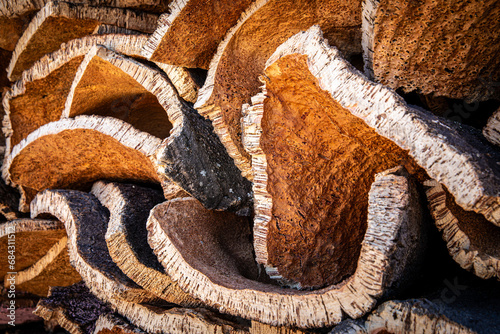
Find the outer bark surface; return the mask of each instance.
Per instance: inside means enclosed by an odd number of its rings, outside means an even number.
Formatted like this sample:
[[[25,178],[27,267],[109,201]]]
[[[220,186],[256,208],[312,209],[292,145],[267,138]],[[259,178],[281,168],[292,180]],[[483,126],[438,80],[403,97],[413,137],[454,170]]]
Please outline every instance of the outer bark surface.
[[[10,81],[19,79],[23,71],[29,68],[44,55],[59,49],[60,45],[73,39],[92,34],[101,23],[108,24],[149,33],[154,30],[157,15],[137,12],[125,9],[105,7],[96,7],[60,2],[48,2],[34,17],[16,45],[10,64],[7,70]],[[54,35],[54,31],[59,32]]]
[[[500,8],[496,0],[445,2],[428,0],[416,2],[408,0],[364,0],[363,5],[363,43],[366,73],[378,81],[394,89],[401,88],[407,92],[417,90],[422,93],[474,101],[486,100],[500,97],[500,90],[497,83],[500,79],[500,61],[497,55],[500,51],[500,36],[496,33],[500,28]]]
[[[251,178],[250,158],[243,148],[241,141],[241,104],[249,102],[251,97],[260,91],[258,77],[265,67],[265,62],[278,46],[294,34],[315,24],[320,24],[331,43],[338,46],[347,54],[360,52],[360,42],[359,27],[361,23],[361,2],[337,0],[321,1],[298,1],[258,0],[247,9],[238,22],[226,35],[211,63],[206,83],[200,91],[196,107],[202,115],[212,120],[215,130],[230,155],[245,177]]]
[[[43,125],[60,119],[77,70],[84,57],[95,44],[103,45],[120,53],[131,56],[138,56],[141,48],[146,40],[145,35],[112,35],[99,35],[87,36],[80,39],[73,40],[64,45],[58,50],[46,56],[34,63],[32,67],[24,72],[22,78],[13,84],[10,90],[5,93],[2,103],[6,113],[3,124],[3,130],[6,135],[6,153],[10,153],[13,147],[35,130]]]
[[[493,114],[488,120],[488,121],[482,132],[486,139],[492,143],[498,146],[500,146],[500,108],[493,113]]]
[[[163,272],[163,268],[147,243],[147,236],[146,223],[151,209],[157,204],[164,201],[164,197],[160,191],[135,185],[119,183],[110,183],[99,181],[93,185],[92,192],[110,212],[110,218],[106,235],[106,241],[111,258],[126,275],[146,290],[167,301],[181,306],[200,306],[201,302],[196,300],[182,290]]]
[[[253,0],[233,0],[213,1],[185,0],[175,0],[169,5],[169,14],[163,14],[158,21],[157,29],[152,35],[144,48],[143,54],[150,60],[159,62],[192,68],[202,68],[207,69],[214,53],[225,34],[237,21],[243,11],[251,4]]]

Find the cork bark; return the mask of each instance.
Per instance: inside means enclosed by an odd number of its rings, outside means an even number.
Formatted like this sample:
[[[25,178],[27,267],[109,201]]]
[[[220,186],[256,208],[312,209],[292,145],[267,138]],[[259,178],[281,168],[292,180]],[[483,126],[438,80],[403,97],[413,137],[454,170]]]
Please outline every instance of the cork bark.
[[[457,263],[463,268],[472,272],[477,276],[484,279],[495,278],[500,280],[500,249],[498,245],[498,240],[500,240],[500,228],[492,224],[481,215],[474,212],[466,211],[459,207],[455,202],[453,198],[445,189],[442,185],[432,180],[425,182],[429,188],[426,193],[429,201],[429,206],[436,225],[440,231],[450,254]]]
[[[113,314],[107,313],[109,314],[101,314],[95,323],[94,330],[92,334],[146,334],[145,332],[127,322],[124,319]]]
[[[500,146],[500,109],[499,107],[488,120],[486,125],[483,129],[482,132],[485,138],[490,142],[498,146]]]
[[[92,34],[100,24],[114,25],[128,29],[141,31],[145,33],[151,33],[155,27],[157,15],[119,8],[101,7],[95,7],[84,4],[73,4],[65,2],[48,2],[33,18],[16,45],[11,61],[7,70],[8,76],[11,81],[18,80],[21,76],[23,71],[30,68],[33,63],[47,54],[59,49],[61,44],[77,38]],[[59,31],[55,35],[53,31]]]
[[[20,196],[16,189],[6,185],[3,179],[0,179],[0,221],[8,220],[12,220],[18,218],[19,214],[17,210],[18,209]]]
[[[176,89],[180,97],[186,101],[194,104],[196,101],[198,96],[198,92],[201,86],[190,72],[186,68],[174,65],[165,64],[158,62],[154,63],[163,70],[170,80],[172,84]]]
[[[60,119],[77,70],[84,57],[94,45],[102,45],[128,56],[138,57],[143,44],[147,40],[145,35],[136,35],[132,36],[112,34],[108,35],[98,35],[88,36],[70,41],[57,50],[36,61],[29,70],[24,71],[22,78],[15,82],[9,90],[4,94],[2,104],[6,114],[3,123],[3,131],[6,136],[6,154],[10,153],[13,147],[35,130],[43,125]]]
[[[258,79],[265,67],[265,62],[278,46],[296,33],[309,27],[314,24],[319,24],[332,44],[339,46],[346,55],[361,52],[361,38],[359,29],[361,22],[361,1],[344,1],[340,0],[318,1],[293,1],[259,0],[253,3],[243,14],[236,25],[226,34],[210,64],[206,82],[200,91],[198,99],[195,105],[202,115],[212,120],[215,130],[230,155],[245,177],[251,179],[251,162],[241,143],[241,104],[250,102],[250,97],[259,92],[259,83]]]
[[[177,284],[171,280],[169,276],[163,273],[163,269],[147,242],[146,222],[150,211],[154,206],[164,201],[162,191],[130,184],[105,182],[99,181],[94,184],[91,191],[110,212],[110,217],[106,234],[106,242],[111,258],[126,275],[146,290],[168,302],[183,306],[202,306],[201,302],[196,300],[179,288]]]
[[[356,272],[340,284],[313,291],[288,289],[262,282],[256,274],[250,228],[242,219],[228,213],[222,213],[205,210],[195,199],[185,198],[171,200],[154,207],[148,220],[148,241],[169,276],[183,289],[195,297],[230,314],[275,326],[286,326],[304,328],[331,326],[343,320],[345,314],[358,319],[376,305],[376,299],[389,291],[394,283],[402,281],[407,273],[403,270],[414,265],[414,253],[419,244],[419,216],[409,184],[404,176],[399,176],[389,173],[381,175],[372,188],[372,208],[368,221],[368,227],[361,249]]]
[[[497,55],[500,50],[500,36],[496,33],[500,28],[500,8],[496,1],[471,1],[446,2],[427,0],[416,3],[409,0],[365,0],[363,4],[363,44],[366,73],[377,81],[394,89],[402,88],[406,92],[417,91],[421,93],[466,100],[470,102],[487,100],[500,97],[500,90],[497,83],[500,79],[500,61]]]
[[[219,44],[228,30],[235,24],[243,11],[251,4],[253,0],[227,0],[221,1],[173,0],[169,6],[169,13],[161,15],[156,29],[149,39],[143,50],[143,55],[152,61],[192,68],[199,68],[208,69],[209,64]]]

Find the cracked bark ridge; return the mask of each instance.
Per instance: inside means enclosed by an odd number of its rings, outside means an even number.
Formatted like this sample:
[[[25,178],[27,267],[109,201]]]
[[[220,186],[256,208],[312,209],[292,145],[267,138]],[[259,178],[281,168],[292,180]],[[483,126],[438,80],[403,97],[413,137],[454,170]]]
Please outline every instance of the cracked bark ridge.
[[[131,323],[147,332],[188,333],[197,333],[202,334],[210,332],[224,331],[231,334],[242,333],[240,325],[224,319],[210,311],[200,308],[191,309],[174,307],[165,305],[161,300],[142,289],[121,272],[110,256],[105,241],[105,235],[110,212],[102,206],[94,195],[78,191],[64,190],[47,190],[36,196],[31,205],[31,213],[33,217],[43,213],[49,213],[57,217],[65,223],[69,241],[68,245],[70,257],[74,266],[80,273],[90,291],[102,301],[110,304],[112,309],[128,319]]]
[[[154,30],[157,18],[157,14],[152,14],[119,8],[101,7],[95,7],[84,4],[76,4],[54,1],[46,4],[33,18],[16,45],[11,61],[7,70],[8,76],[11,81],[19,79],[23,71],[31,67],[33,63],[47,54],[59,49],[61,44],[77,38],[92,34],[100,24],[114,25],[128,29],[141,31],[145,33],[150,33]],[[60,29],[62,25],[66,29]]]
[[[146,224],[151,208],[165,200],[161,191],[130,184],[116,183],[99,181],[93,185],[92,192],[110,212],[110,218],[105,238],[111,258],[126,275],[143,288],[168,302],[183,306],[202,306],[201,302],[196,300],[179,288],[177,284],[171,280],[169,276],[164,273],[163,268],[147,243],[147,235]]]
[[[500,228],[492,224],[481,215],[476,213],[464,210],[457,205],[452,197],[445,189],[442,185],[432,180],[430,180],[425,183],[429,188],[426,192],[429,202],[429,206],[436,225],[440,231],[450,254],[457,263],[463,268],[472,272],[477,276],[484,279],[488,279],[492,277],[500,280],[500,249],[498,245],[498,240],[500,240]]]
[[[323,37],[319,28],[315,26],[305,32],[299,33],[280,46],[268,61],[269,66],[282,57],[295,53],[308,56],[308,66],[311,73],[317,78],[319,86],[330,94],[333,99],[354,115],[360,118],[369,126],[375,129],[378,134],[389,139],[403,149],[427,172],[429,176],[445,186],[454,197],[458,205],[467,210],[483,214],[487,219],[495,224],[500,225],[500,200],[498,190],[500,186],[500,168],[496,162],[500,159],[497,151],[486,144],[479,132],[470,127],[445,120],[420,109],[409,107],[400,96],[382,85],[371,82],[343,59],[339,51],[329,45]]]
[[[7,158],[3,167],[3,176],[10,184],[19,186],[25,197],[21,198],[20,211],[28,211],[26,205],[39,191],[49,188],[76,188],[85,189],[90,188],[90,184],[100,179],[121,180],[132,180],[152,183],[159,182],[154,166],[148,157],[153,154],[160,143],[160,139],[139,131],[123,121],[109,117],[89,116],[79,116],[73,119],[66,119],[44,125],[32,133],[13,148],[12,152]]]
[[[141,49],[146,40],[146,35],[121,35],[111,34],[109,35],[98,35],[88,36],[62,44],[60,49],[36,61],[30,69],[23,72],[22,78],[15,82],[9,90],[4,94],[2,103],[6,114],[3,123],[3,131],[6,136],[6,154],[10,153],[13,147],[32,132],[43,125],[60,119],[77,70],[84,57],[95,44],[103,45],[119,53],[138,58]]]
[[[500,146],[500,109],[499,107],[488,120],[486,125],[483,129],[482,132],[485,138],[490,142],[498,146]]]
[[[94,333],[96,322],[102,315],[111,313],[111,309],[107,305],[96,298],[88,289],[82,281],[71,286],[65,287],[51,287],[48,296],[40,300],[34,313],[48,322],[54,322],[72,334],[90,334]]]
[[[376,300],[390,289],[390,284],[399,281],[405,273],[402,269],[412,265],[412,247],[418,247],[418,223],[418,214],[411,207],[414,203],[406,177],[389,174],[380,176],[379,185],[373,193],[374,210],[370,214],[368,226],[356,272],[340,284],[313,291],[287,289],[259,282],[256,277],[250,228],[242,219],[227,213],[214,212],[205,209],[195,199],[189,198],[176,199],[160,204],[153,209],[148,220],[148,241],[167,273],[180,287],[193,296],[227,313],[275,326],[287,326],[305,328],[330,326],[341,322],[345,314],[358,319],[376,305]],[[397,248],[398,242],[405,246]]]
[[[362,121],[332,99],[329,93],[321,89],[316,79],[310,72],[305,55],[291,55],[282,58],[267,67],[264,73],[266,80],[263,92],[254,98],[252,107],[243,105],[243,142],[252,159],[256,213],[254,229],[254,245],[258,262],[264,264],[269,275],[285,284],[300,288],[316,288],[338,283],[355,271],[357,262],[350,260],[359,256],[360,247],[366,228],[369,189],[375,178],[375,174],[404,163],[415,174],[422,173],[405,151],[389,140],[379,135]]]
[[[421,1],[417,3],[409,0],[364,0],[363,5],[363,44],[366,73],[377,81],[394,89],[402,88],[405,92],[418,91],[424,94],[431,94],[470,101],[481,101],[499,97],[500,61],[497,56],[500,51],[500,38],[496,32],[500,29],[500,8],[495,0],[476,2],[443,2],[431,0]]]
[[[242,146],[240,121],[242,104],[250,102],[251,97],[259,92],[259,83],[258,79],[265,67],[265,62],[278,46],[294,34],[315,24],[320,24],[331,43],[338,46],[346,55],[361,53],[361,38],[360,34],[361,14],[361,1],[330,0],[326,1],[307,1],[257,0],[244,12],[236,25],[228,31],[210,64],[207,79],[199,94],[195,107],[204,116],[212,120],[215,131],[244,176],[251,179],[251,159]]]
[[[174,0],[169,4],[169,13],[160,16],[156,29],[149,39],[143,50],[143,55],[152,61],[192,68],[199,68],[208,69],[210,61],[225,34],[237,21],[243,11],[251,4],[253,0],[226,0],[222,1]]]
[[[7,262],[7,256],[2,261],[2,268],[0,276],[5,287],[9,287],[15,279],[16,290],[28,292],[40,296],[46,296],[50,285],[56,285],[65,286],[70,285],[81,280],[80,276],[70,264],[66,243],[67,239],[63,224],[55,220],[23,219],[16,219],[0,225],[0,247],[3,254],[9,254],[7,246],[15,240],[16,252],[16,263],[12,269]],[[14,234],[15,239],[11,238]],[[17,274],[8,274],[14,272]]]

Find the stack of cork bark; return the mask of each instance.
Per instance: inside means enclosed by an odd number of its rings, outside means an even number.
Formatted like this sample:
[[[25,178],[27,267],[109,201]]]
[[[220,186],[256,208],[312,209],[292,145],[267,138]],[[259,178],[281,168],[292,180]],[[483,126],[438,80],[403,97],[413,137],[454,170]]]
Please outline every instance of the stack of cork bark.
[[[47,327],[59,326],[72,334],[120,333],[492,333],[500,327],[500,63],[500,4],[497,0],[449,1],[427,0],[171,0],[0,0],[0,81],[3,119],[0,152],[2,159],[0,187],[0,276],[3,280],[1,325],[9,329],[7,307],[13,299],[9,292],[26,295],[38,302],[34,314],[44,319]]]

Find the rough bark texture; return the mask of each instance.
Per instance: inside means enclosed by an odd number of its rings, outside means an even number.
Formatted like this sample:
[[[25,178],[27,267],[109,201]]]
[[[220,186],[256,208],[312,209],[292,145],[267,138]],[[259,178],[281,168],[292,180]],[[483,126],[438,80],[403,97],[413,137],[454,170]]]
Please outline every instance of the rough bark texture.
[[[226,35],[210,65],[207,81],[199,93],[198,101],[195,105],[202,115],[211,119],[215,129],[225,147],[245,177],[251,178],[251,164],[249,155],[244,151],[241,141],[241,132],[240,121],[242,104],[250,102],[250,98],[259,91],[258,76],[262,73],[266,61],[278,46],[294,34],[315,24],[320,24],[331,43],[341,48],[347,55],[361,51],[359,27],[361,23],[361,1],[330,0],[326,1],[307,1],[257,0],[247,9],[238,22]]]
[[[71,266],[67,255],[66,236],[63,224],[57,221],[47,220],[17,219],[0,225],[0,252],[5,255],[1,262],[0,276],[4,285],[7,289],[15,281],[16,289],[41,296],[46,296],[50,285],[56,285],[65,286],[70,285],[81,280],[80,276]],[[7,255],[11,254],[7,245],[15,245],[15,266],[11,267],[7,261]]]
[[[131,180],[136,180],[150,183],[159,181],[152,162],[148,158],[156,149],[160,143],[159,139],[148,134],[137,130],[125,122],[109,117],[87,116],[79,116],[74,119],[67,119],[53,122],[39,128],[13,148],[12,153],[7,158],[3,167],[3,178],[12,184],[20,186],[24,191],[26,197],[21,199],[20,207],[21,211],[27,211],[26,205],[37,192],[49,188],[75,188],[86,189],[90,183],[100,179]]]
[[[181,98],[188,102],[195,103],[198,96],[198,92],[201,87],[193,77],[189,71],[185,68],[173,65],[165,64],[156,61],[156,65],[162,69],[166,73],[172,84],[173,84]]]
[[[55,322],[60,326],[72,334],[90,334],[94,332],[96,322],[102,314],[108,314],[112,312],[109,307],[97,299],[88,289],[83,282],[80,282],[68,287],[51,287],[47,298],[40,300],[34,313],[48,322]]]
[[[429,202],[430,209],[436,225],[441,232],[450,254],[457,263],[463,268],[472,272],[477,276],[486,279],[493,277],[500,279],[500,246],[497,244],[500,239],[500,227],[493,225],[481,215],[476,213],[464,210],[457,205],[451,195],[438,183],[434,181],[429,181],[425,184],[430,187],[426,192]]]
[[[486,100],[500,97],[500,90],[497,83],[500,79],[500,60],[498,56],[500,49],[500,9],[496,0],[482,1],[460,1],[448,2],[428,0],[416,2],[409,0],[363,0],[363,43],[366,73],[381,83],[394,89],[401,88],[407,92],[418,90],[422,93],[474,101]]]
[[[444,185],[454,197],[458,205],[467,210],[480,213],[493,223],[500,225],[500,199],[498,191],[500,187],[500,167],[497,163],[500,159],[498,152],[487,145],[478,132],[472,128],[442,119],[423,110],[410,107],[392,90],[369,81],[351,65],[343,59],[339,51],[329,46],[327,42],[322,36],[318,27],[313,27],[306,32],[299,33],[280,46],[268,61],[268,66],[293,53],[307,55],[309,71],[317,78],[319,86],[330,94],[333,99],[354,115],[360,118],[380,135],[389,139],[403,149],[427,172],[429,176]]]
[[[33,217],[43,213],[50,213],[65,223],[69,241],[68,246],[72,264],[77,268],[90,291],[101,300],[110,304],[112,309],[125,317],[133,324],[148,332],[157,333],[197,333],[201,334],[220,331],[230,333],[240,333],[238,324],[222,319],[212,312],[202,309],[191,309],[163,307],[160,300],[141,289],[126,276],[120,270],[112,260],[107,249],[105,241],[105,234],[109,217],[109,211],[100,205],[93,195],[77,191],[61,190],[48,190],[36,196],[31,205],[31,213]]]
[[[135,185],[119,183],[111,183],[99,181],[93,185],[92,192],[110,212],[110,218],[106,235],[106,241],[111,258],[126,275],[143,288],[168,302],[183,306],[202,306],[201,302],[193,298],[182,290],[164,273],[163,268],[147,243],[147,236],[146,223],[151,209],[156,205],[164,201],[164,197],[160,191]]]
[[[377,173],[404,163],[414,174],[423,173],[406,152],[389,140],[379,135],[362,121],[332,99],[329,93],[321,89],[316,79],[309,71],[306,55],[291,55],[282,58],[265,69],[266,80],[263,92],[253,99],[254,107],[243,106],[243,143],[252,157],[256,211],[254,234],[254,245],[258,262],[264,264],[272,277],[285,280],[305,288],[316,288],[338,283],[355,271],[357,262],[351,260],[358,257],[362,240],[366,230],[368,193]]]
[[[84,57],[94,45],[102,45],[126,55],[137,57],[146,39],[145,35],[133,36],[111,34],[99,36],[100,35],[88,36],[74,40],[62,45],[60,49],[46,56],[34,63],[32,67],[24,72],[22,78],[13,84],[11,88],[4,94],[2,103],[6,113],[3,123],[3,130],[6,136],[6,154],[10,153],[12,148],[31,133],[43,125],[60,119],[77,70]]]
[[[105,24],[114,25],[125,28],[150,33],[154,30],[157,18],[156,14],[143,13],[125,9],[105,7],[94,7],[86,5],[74,4],[63,2],[48,2],[34,17],[19,40],[13,53],[12,59],[7,70],[9,79],[13,81],[19,79],[23,71],[31,67],[33,63],[47,54],[59,49],[61,44],[77,38],[92,34],[101,23]],[[53,31],[59,31],[55,35]]]
[[[169,7],[170,13],[161,15],[156,30],[151,36],[143,51],[143,55],[152,61],[192,68],[201,68],[208,69],[210,62],[219,44],[228,30],[235,24],[243,11],[251,4],[253,0],[225,0],[221,1],[173,0]]]
[[[489,119],[485,127],[484,127],[482,132],[486,139],[492,143],[498,146],[500,146],[500,109],[497,109]]]
[[[405,178],[389,174],[380,176],[379,184],[374,185],[371,201],[373,208],[369,215],[367,230],[356,272],[341,284],[314,291],[301,291],[282,288],[257,281],[249,228],[243,220],[227,213],[211,212],[205,209],[194,199],[186,198],[168,201],[155,207],[148,220],[148,237],[149,243],[168,274],[183,289],[195,297],[227,313],[276,326],[319,327],[332,325],[341,322],[344,312],[352,317],[360,317],[375,305],[375,298],[387,292],[391,284],[399,281],[405,273],[403,269],[414,264],[412,247],[418,248],[418,211],[414,211],[415,200],[408,189],[409,185]]]
[[[95,323],[94,330],[92,334],[146,334],[145,332],[127,322],[123,319],[113,314],[101,314]]]

